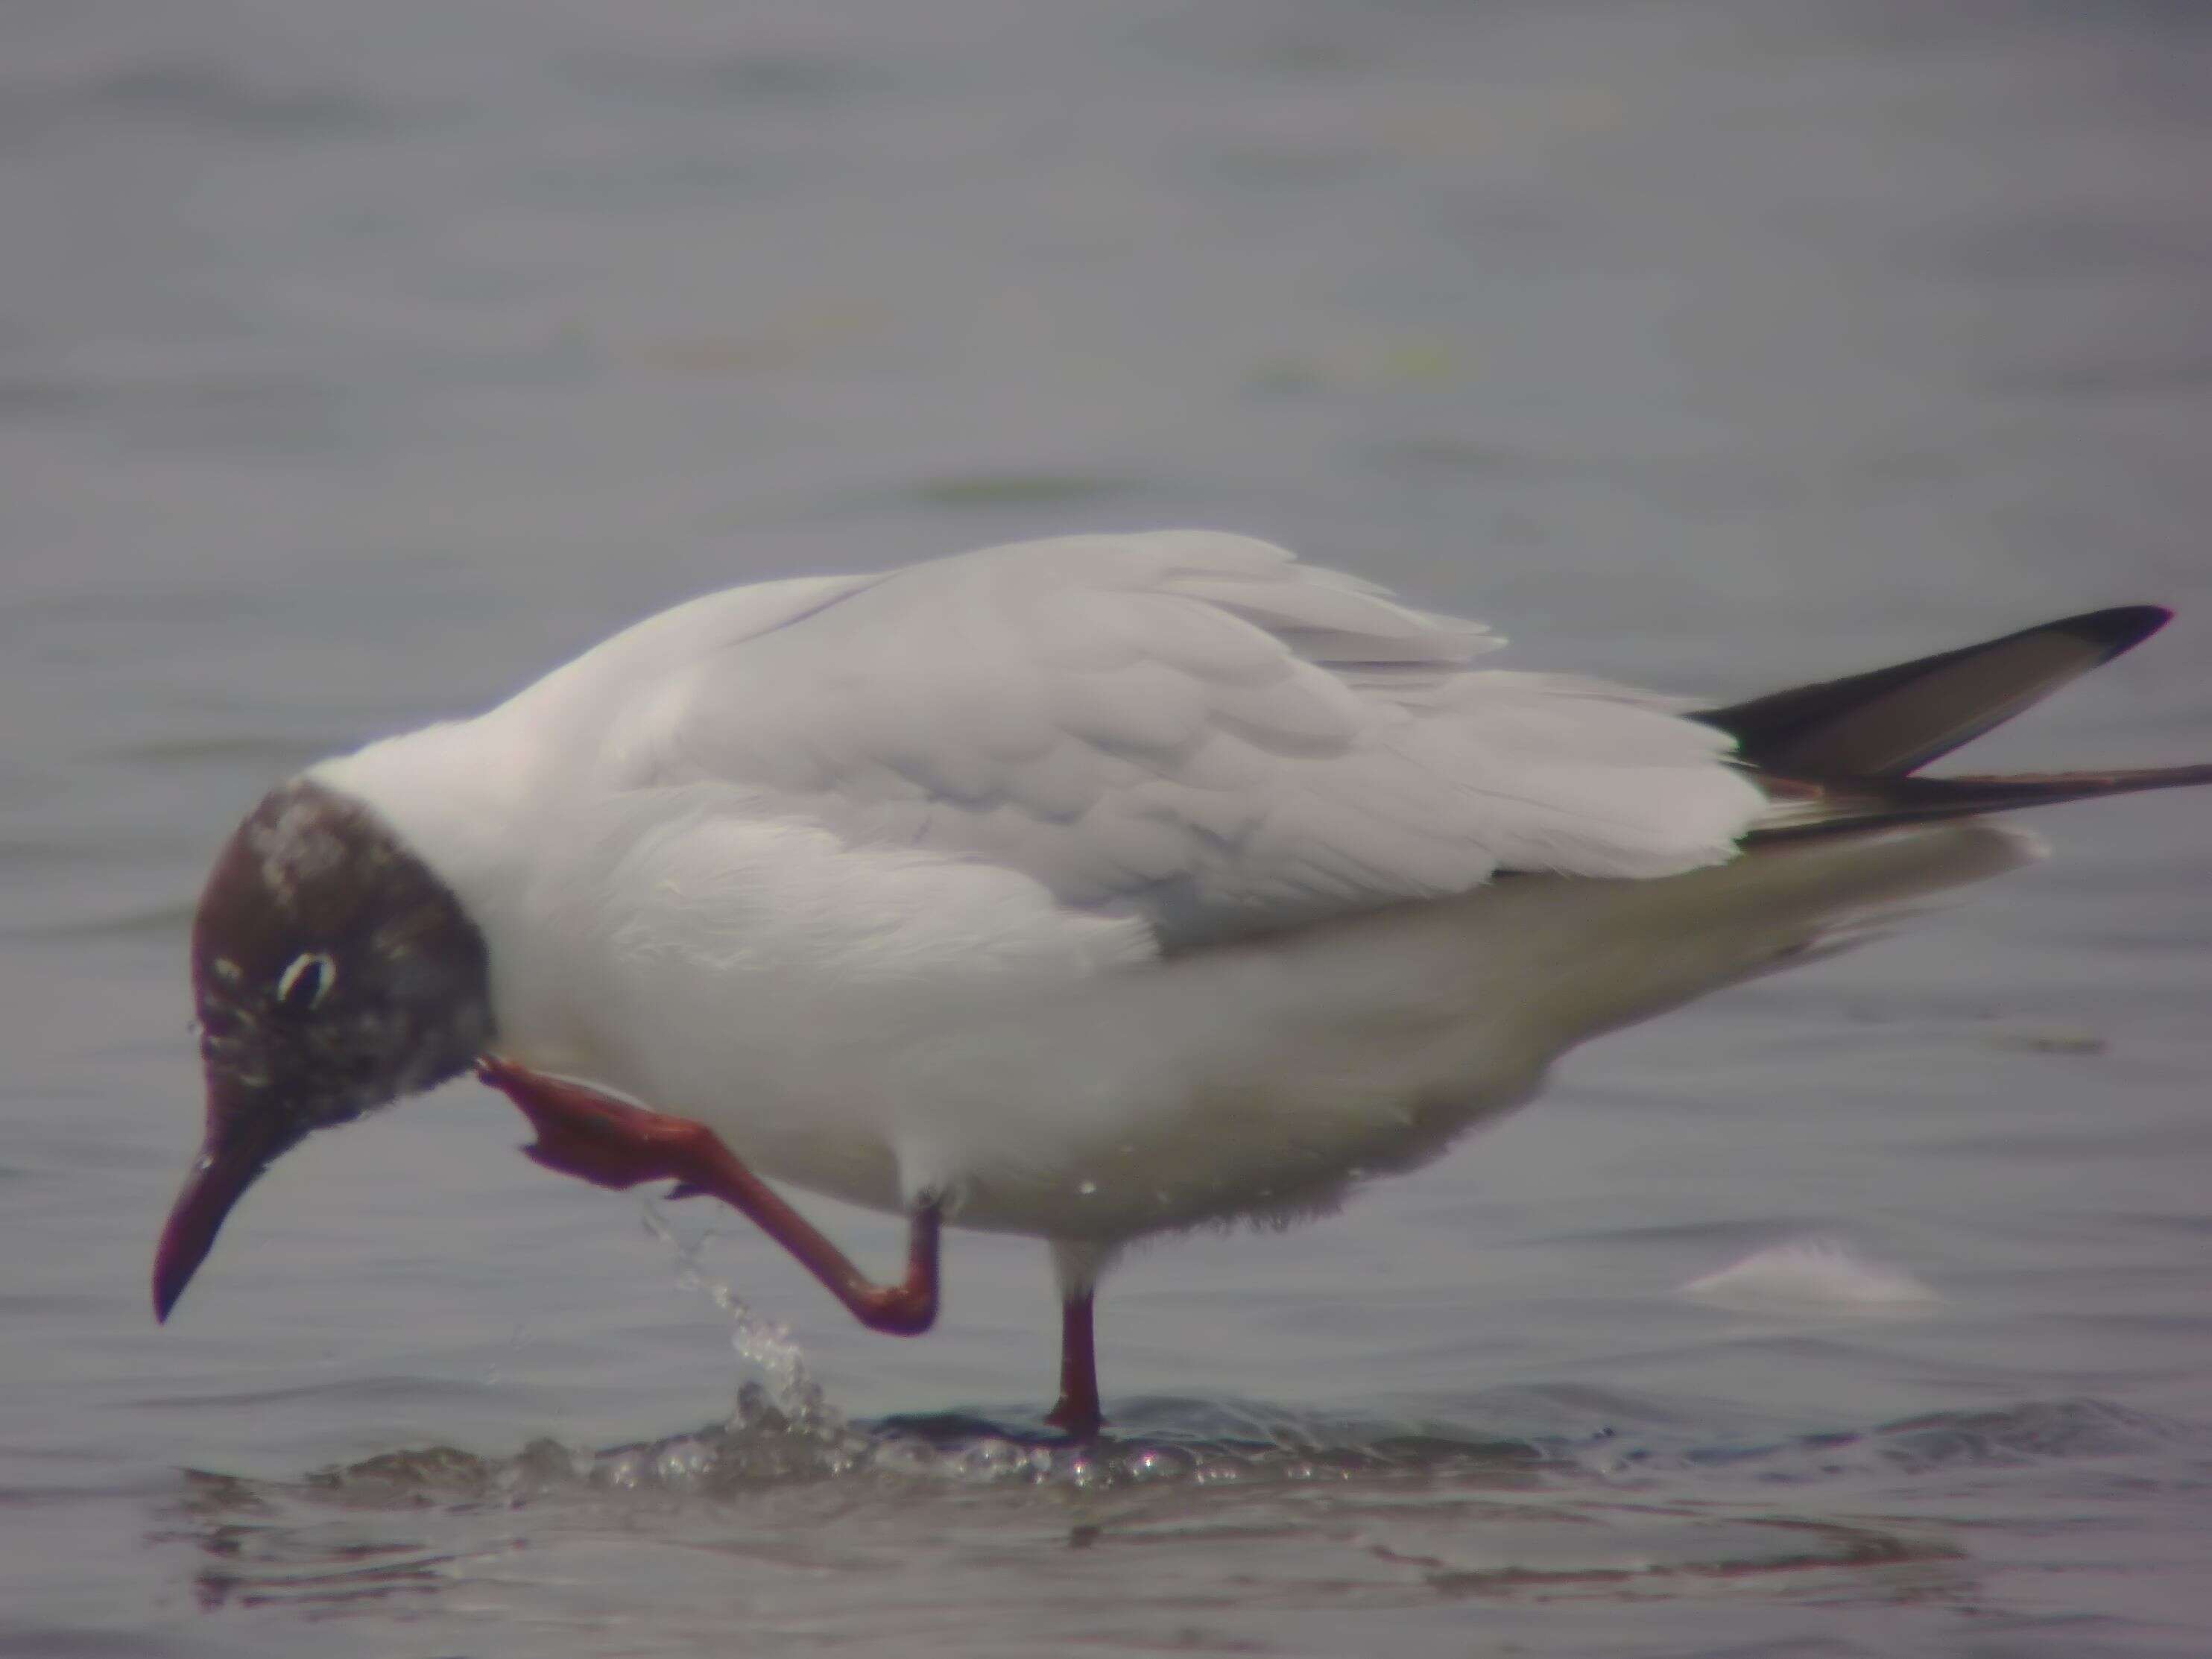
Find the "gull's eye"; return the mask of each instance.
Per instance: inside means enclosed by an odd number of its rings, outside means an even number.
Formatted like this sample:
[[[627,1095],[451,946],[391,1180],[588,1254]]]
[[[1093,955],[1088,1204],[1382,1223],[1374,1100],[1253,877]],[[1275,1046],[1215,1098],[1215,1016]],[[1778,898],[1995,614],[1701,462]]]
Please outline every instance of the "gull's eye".
[[[281,972],[276,985],[276,1004],[283,1012],[297,1014],[312,1011],[324,1000],[335,981],[337,968],[327,953],[313,951],[299,955]]]

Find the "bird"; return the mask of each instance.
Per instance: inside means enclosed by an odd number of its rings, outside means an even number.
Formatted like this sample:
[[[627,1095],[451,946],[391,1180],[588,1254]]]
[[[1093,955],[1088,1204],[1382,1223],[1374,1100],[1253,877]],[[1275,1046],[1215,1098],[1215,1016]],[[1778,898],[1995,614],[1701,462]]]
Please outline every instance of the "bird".
[[[1310,1218],[1534,1097],[1553,1060],[1584,1039],[1874,934],[1930,898],[2039,857],[2041,842],[1989,814],[2059,801],[2212,782],[2212,766],[1935,778],[1919,769],[2155,632],[2171,614],[2153,605],[2100,610],[1908,663],[1723,705],[1492,662],[1498,636],[1244,535],[1187,530],[1053,537],[864,574],[777,580],[708,594],[629,626],[483,714],[374,741],[276,784],[221,847],[197,907],[189,952],[205,1105],[204,1139],[158,1240],[152,1293],[166,1321],[247,1188],[303,1138],[472,1072],[524,1111],[541,1164],[612,1189],[660,1180],[734,1205],[872,1328],[914,1335],[936,1320],[944,1226],[1030,1236],[1047,1243],[1061,1303],[1060,1393],[1045,1420],[1073,1437],[1101,1431],[1092,1312],[1099,1279],[1133,1242],[1214,1223]],[[904,1276],[871,1279],[770,1182],[906,1218]]]

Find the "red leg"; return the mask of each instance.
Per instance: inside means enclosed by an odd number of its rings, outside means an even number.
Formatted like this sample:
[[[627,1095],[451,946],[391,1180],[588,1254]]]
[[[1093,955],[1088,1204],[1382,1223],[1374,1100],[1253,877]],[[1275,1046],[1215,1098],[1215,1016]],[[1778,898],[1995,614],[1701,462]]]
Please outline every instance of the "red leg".
[[[626,1104],[583,1085],[543,1076],[507,1061],[487,1057],[477,1063],[479,1078],[507,1095],[531,1121],[538,1137],[524,1152],[546,1168],[617,1190],[661,1177],[677,1181],[679,1193],[717,1196],[748,1217],[799,1261],[867,1328],[908,1336],[929,1330],[938,1311],[940,1212],[933,1199],[910,1214],[907,1274],[901,1283],[883,1285],[868,1279],[839,1249],[742,1164],[706,1126]]]
[[[1095,1437],[1103,1423],[1096,1371],[1092,1291],[1087,1289],[1063,1301],[1060,1397],[1044,1420],[1080,1440]]]

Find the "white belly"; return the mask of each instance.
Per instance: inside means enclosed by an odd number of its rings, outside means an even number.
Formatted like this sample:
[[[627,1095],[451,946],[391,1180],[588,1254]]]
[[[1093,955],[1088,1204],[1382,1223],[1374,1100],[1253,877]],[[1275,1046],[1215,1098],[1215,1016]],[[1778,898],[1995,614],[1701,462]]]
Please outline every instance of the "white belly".
[[[1547,1056],[1522,1042],[1515,1023],[1483,1018],[1484,988],[1436,972],[1440,951],[1465,964],[1461,929],[1394,923],[1313,930],[1276,944],[1208,951],[1174,960],[1097,961],[1094,920],[1056,914],[1082,931],[1056,961],[972,953],[957,974],[942,954],[916,951],[908,975],[822,950],[818,932],[801,951],[711,951],[667,920],[636,915],[590,959],[549,946],[533,960],[586,965],[585,994],[552,977],[499,985],[501,1048],[525,1063],[592,1079],[659,1110],[705,1122],[763,1176],[896,1212],[927,1191],[941,1194],[957,1225],[1103,1242],[1246,1213],[1286,1213],[1327,1205],[1362,1170],[1399,1166],[1434,1148],[1466,1120],[1525,1098]],[[673,902],[689,891],[677,884],[654,890]]]
[[[2003,832],[1969,823],[1780,849],[1711,870],[1644,882],[1522,877],[1459,898],[1403,907],[1160,961],[1136,926],[1068,912],[1011,872],[852,849],[760,824],[633,847],[589,895],[597,908],[566,915],[542,899],[529,908],[550,930],[520,954],[496,941],[495,988],[502,1042],[519,1059],[605,1083],[658,1109],[706,1122],[762,1175],[890,1211],[937,1192],[958,1225],[1107,1243],[1221,1218],[1325,1207],[1358,1173],[1419,1162],[1467,1124],[1525,1100],[1553,1057],[1578,1041],[1777,964],[1869,913],[2016,863],[2027,851]],[[765,859],[779,873],[765,886],[745,874]]]

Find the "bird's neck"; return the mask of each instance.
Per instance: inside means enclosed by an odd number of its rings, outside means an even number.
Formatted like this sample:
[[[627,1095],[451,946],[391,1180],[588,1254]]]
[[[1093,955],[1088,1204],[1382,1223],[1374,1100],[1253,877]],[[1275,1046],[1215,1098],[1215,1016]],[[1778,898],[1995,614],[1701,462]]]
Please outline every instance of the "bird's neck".
[[[495,902],[513,876],[518,834],[533,784],[528,755],[502,743],[486,719],[441,724],[372,744],[357,752],[318,763],[307,775],[361,802],[379,817],[474,910]]]
[[[472,720],[442,724],[381,741],[310,768],[308,777],[359,802],[376,817],[452,890],[489,945],[491,999],[501,1051],[552,1069],[588,1073],[590,1056],[562,1045],[590,1029],[561,951],[546,949],[548,933],[558,936],[564,917],[544,915],[545,853],[578,810],[577,801],[558,799],[572,751],[539,741],[543,734],[509,704]]]

